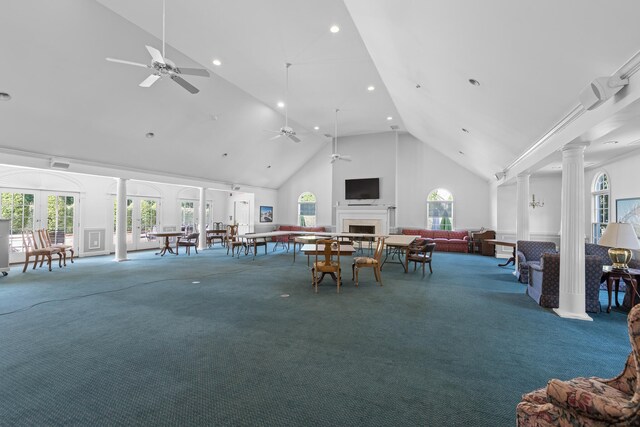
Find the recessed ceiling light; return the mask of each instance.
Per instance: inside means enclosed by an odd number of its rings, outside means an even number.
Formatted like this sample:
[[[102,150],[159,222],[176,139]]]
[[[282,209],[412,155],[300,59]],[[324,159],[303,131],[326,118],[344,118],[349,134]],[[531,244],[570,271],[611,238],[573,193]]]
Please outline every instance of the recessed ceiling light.
[[[0,92],[0,101],[7,101],[11,100],[11,96],[7,93],[3,92]]]
[[[213,65],[217,66],[221,66],[222,63],[221,62],[219,59],[215,59],[212,61]]]
[[[267,169],[271,168],[271,165],[269,165],[266,167]]]
[[[223,157],[227,157],[228,155],[228,153],[223,153],[222,155]]]
[[[280,108],[284,108],[285,105],[284,102],[281,101],[277,103],[277,106]]]
[[[459,152],[458,150],[459,154],[464,155],[464,152],[460,151]]]
[[[333,33],[337,33],[341,30],[340,29],[337,25],[334,25],[330,27],[330,32]]]
[[[152,138],[156,135],[153,132],[149,132],[145,134],[146,138]]]
[[[416,89],[420,89],[421,87],[421,86],[418,82],[415,86]]]
[[[374,91],[375,89],[376,88],[372,85],[371,85],[367,87],[367,90],[370,91]]]
[[[313,129],[317,131],[318,130],[320,129],[319,126],[314,126],[314,128]]]
[[[603,142],[603,144],[608,145],[618,144],[618,141],[613,140],[611,141],[607,141]]]
[[[470,79],[468,80],[471,85],[476,86],[480,86],[480,82],[474,79]]]
[[[389,121],[393,120],[393,117],[392,116],[389,116],[385,119]]]
[[[466,133],[469,133],[469,130],[465,128],[461,128],[462,131]]]

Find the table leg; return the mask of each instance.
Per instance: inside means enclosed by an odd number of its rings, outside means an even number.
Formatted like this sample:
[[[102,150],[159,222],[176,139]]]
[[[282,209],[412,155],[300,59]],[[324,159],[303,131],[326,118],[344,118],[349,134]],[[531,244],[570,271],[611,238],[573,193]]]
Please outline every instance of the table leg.
[[[405,259],[403,263],[402,263],[404,270],[405,274],[407,273],[408,269],[408,258],[409,248],[408,245],[405,249]],[[424,269],[424,264],[423,267]]]
[[[611,300],[612,284],[612,280],[609,276],[609,278],[607,278],[607,286],[608,300],[607,313],[610,313],[611,311]]]
[[[514,246],[512,255],[505,263],[501,264],[498,264],[498,266],[502,267],[507,266],[511,263],[513,263],[513,265],[515,265],[515,261],[516,249]]]
[[[620,279],[616,279],[615,282],[615,303],[616,307],[620,307],[620,305],[618,301],[619,287]]]

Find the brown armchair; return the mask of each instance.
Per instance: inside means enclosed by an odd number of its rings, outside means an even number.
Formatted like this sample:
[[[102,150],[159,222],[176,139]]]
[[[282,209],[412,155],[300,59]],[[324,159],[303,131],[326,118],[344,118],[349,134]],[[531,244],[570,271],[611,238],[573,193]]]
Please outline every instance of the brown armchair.
[[[422,263],[422,274],[424,277],[425,271],[425,264],[429,264],[430,273],[433,273],[432,266],[432,260],[433,252],[436,246],[436,243],[431,242],[428,240],[419,240],[411,244],[408,249],[407,259],[407,263],[412,262],[414,263],[414,270],[415,272],[418,263]]]
[[[586,378],[580,377],[565,381],[554,379],[550,380],[546,387],[524,395],[516,409],[517,425],[521,427],[528,426],[544,427],[559,426],[640,426],[640,345],[640,305],[633,307],[628,316],[628,332],[632,349],[622,373],[617,377],[610,379],[591,377]]]
[[[185,247],[187,255],[190,255],[190,248],[193,247],[198,254],[197,248],[199,240],[199,233],[193,232],[184,237],[182,236],[178,237],[176,243],[176,256],[179,252],[179,247]]]

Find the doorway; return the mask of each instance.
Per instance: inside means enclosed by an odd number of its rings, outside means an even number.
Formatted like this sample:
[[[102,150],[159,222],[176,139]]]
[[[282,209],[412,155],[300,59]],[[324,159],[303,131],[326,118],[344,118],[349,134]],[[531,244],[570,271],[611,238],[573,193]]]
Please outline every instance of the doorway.
[[[160,202],[159,198],[128,196],[126,210],[126,243],[127,251],[143,250],[148,249],[157,248],[161,242],[154,236],[150,234],[158,230],[158,215]],[[113,236],[114,248],[116,243],[116,236],[117,200],[114,199],[114,211]]]

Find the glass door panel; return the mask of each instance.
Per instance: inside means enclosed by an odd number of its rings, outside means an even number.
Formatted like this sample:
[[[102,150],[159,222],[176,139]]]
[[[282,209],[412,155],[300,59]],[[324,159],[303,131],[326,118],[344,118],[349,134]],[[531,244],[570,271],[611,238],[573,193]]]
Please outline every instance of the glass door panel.
[[[10,219],[10,255],[9,262],[23,262],[25,249],[23,244],[22,233],[25,230],[30,231],[34,229],[35,193],[17,192],[13,192],[8,191],[0,193],[0,216],[4,219]]]

